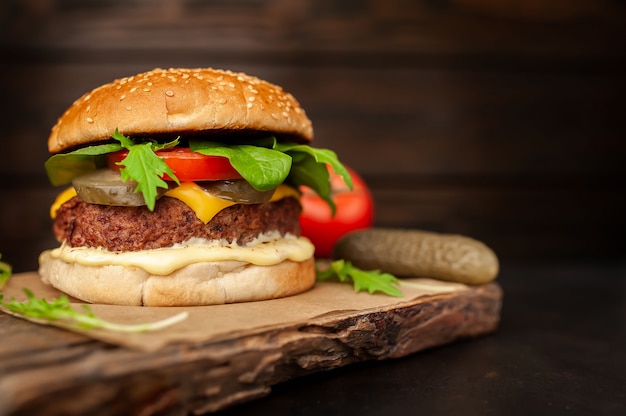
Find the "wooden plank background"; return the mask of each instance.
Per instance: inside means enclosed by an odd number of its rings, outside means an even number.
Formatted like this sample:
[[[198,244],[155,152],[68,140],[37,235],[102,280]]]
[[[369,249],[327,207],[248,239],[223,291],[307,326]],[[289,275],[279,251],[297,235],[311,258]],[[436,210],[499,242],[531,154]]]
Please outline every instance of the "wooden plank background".
[[[626,226],[624,194],[626,59],[625,4],[616,0],[372,0],[368,1],[290,0],[175,1],[149,0],[3,0],[0,6],[0,70],[2,153],[0,192],[0,254],[19,271],[35,270],[39,251],[55,245],[47,210],[57,191],[49,186],[43,170],[49,129],[68,105],[84,92],[113,79],[157,67],[216,67],[248,72],[283,86],[298,98],[314,122],[316,146],[332,148],[370,183],[377,206],[377,226],[409,227],[464,234],[483,240],[497,252],[503,263],[562,260],[624,260]]]

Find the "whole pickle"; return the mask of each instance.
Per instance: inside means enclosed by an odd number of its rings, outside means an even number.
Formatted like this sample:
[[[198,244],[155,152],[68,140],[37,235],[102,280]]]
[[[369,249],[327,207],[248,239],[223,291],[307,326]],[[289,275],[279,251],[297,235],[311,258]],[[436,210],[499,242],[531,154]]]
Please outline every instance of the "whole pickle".
[[[349,233],[339,240],[333,249],[333,258],[347,260],[357,267],[368,270],[377,269],[401,277],[425,277],[474,285],[485,284],[495,279],[499,270],[498,258],[492,250],[481,242],[465,236],[407,229],[370,228]]]

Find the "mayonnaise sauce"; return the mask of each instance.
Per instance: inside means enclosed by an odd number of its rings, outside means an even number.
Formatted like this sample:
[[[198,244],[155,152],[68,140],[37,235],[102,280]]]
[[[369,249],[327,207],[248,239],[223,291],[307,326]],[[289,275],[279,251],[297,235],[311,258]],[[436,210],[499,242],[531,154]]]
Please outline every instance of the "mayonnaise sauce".
[[[57,248],[50,251],[50,256],[71,263],[76,263],[86,266],[120,265],[128,267],[139,267],[152,274],[159,275],[166,275],[195,262],[238,261],[264,266],[271,266],[286,260],[300,262],[311,258],[314,253],[314,246],[307,238],[301,237],[289,236],[278,238],[269,233],[244,246],[239,246],[234,242],[230,244],[224,241],[211,241],[200,239],[192,239],[186,242],[171,247],[131,252],[114,252],[99,248],[77,247],[71,247],[64,244]]]

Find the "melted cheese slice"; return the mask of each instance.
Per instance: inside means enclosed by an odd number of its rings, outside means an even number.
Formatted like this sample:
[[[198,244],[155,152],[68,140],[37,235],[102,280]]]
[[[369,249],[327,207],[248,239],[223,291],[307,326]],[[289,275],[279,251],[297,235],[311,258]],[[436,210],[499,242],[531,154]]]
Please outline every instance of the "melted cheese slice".
[[[239,246],[234,242],[230,244],[223,241],[212,241],[196,239],[172,247],[132,252],[112,252],[107,250],[82,247],[70,247],[64,244],[57,248],[50,251],[50,256],[64,261],[93,267],[111,265],[119,265],[129,267],[138,267],[156,275],[167,275],[190,264],[199,262],[238,261],[264,266],[271,266],[286,260],[298,262],[307,260],[314,255],[314,246],[307,238],[291,236],[282,237],[277,233],[270,233],[256,239],[253,243],[243,246]]]
[[[204,223],[208,223],[218,212],[228,207],[236,204],[236,202],[226,200],[213,195],[205,191],[194,182],[185,182],[169,191],[164,195],[166,196],[178,199],[188,205]],[[291,196],[295,197],[299,199],[300,195],[294,188],[281,184],[276,189],[271,197],[270,201],[276,201],[283,198]]]
[[[206,224],[219,212],[224,209],[235,204],[235,202],[229,201],[215,196],[206,192],[194,182],[185,182],[165,193],[165,196],[175,198],[180,200],[190,207],[196,214],[196,216]]]

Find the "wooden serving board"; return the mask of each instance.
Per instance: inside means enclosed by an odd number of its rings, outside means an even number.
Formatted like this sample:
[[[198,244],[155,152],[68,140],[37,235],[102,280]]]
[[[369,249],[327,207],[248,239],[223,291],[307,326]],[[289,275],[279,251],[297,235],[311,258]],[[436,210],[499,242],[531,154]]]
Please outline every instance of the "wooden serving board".
[[[310,292],[290,298],[244,304],[188,308],[190,319],[165,331],[131,336],[41,325],[0,312],[0,411],[2,415],[138,414],[199,414],[216,411],[270,394],[272,385],[300,376],[368,360],[381,360],[401,357],[429,348],[494,331],[498,325],[502,300],[502,291],[497,283],[474,287],[411,278],[418,288],[402,288],[406,295],[402,298],[355,293],[349,285],[334,283],[319,283]],[[145,314],[170,314],[182,308],[108,307],[104,305],[93,305],[96,314],[109,317],[134,315],[143,320]],[[6,297],[24,283],[36,293],[49,289],[37,287],[39,280],[34,272],[11,278],[9,287],[3,288]],[[244,316],[247,310],[250,317],[262,315],[262,324],[250,327],[243,320],[239,326],[215,328],[225,315]]]

